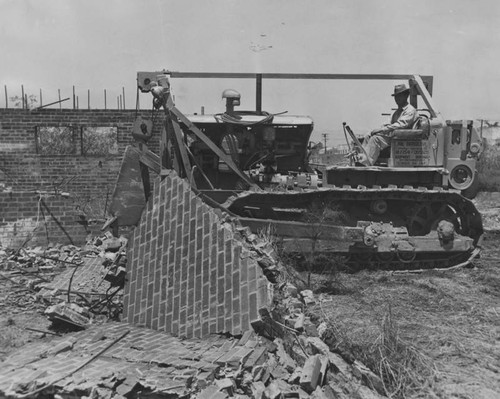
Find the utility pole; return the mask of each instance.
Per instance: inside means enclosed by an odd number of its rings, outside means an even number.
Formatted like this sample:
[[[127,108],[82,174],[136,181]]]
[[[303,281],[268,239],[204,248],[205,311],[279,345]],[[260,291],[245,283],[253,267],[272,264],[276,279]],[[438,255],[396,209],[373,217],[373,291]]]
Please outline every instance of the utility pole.
[[[323,133],[322,135],[324,140],[324,153],[326,153],[327,146],[326,148],[326,146],[328,134],[327,133]]]

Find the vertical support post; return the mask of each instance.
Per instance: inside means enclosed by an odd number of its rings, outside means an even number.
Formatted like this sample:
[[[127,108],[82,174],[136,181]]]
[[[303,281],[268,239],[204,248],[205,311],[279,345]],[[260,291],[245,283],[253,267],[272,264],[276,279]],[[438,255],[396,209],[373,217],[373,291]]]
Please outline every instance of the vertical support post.
[[[6,108],[8,108],[8,98],[7,85],[4,85],[5,95],[5,100]]]
[[[73,84],[73,109],[75,109],[76,105],[75,89],[75,87]]]
[[[26,109],[29,109],[28,102],[28,98],[26,93],[25,95],[25,99],[24,99],[26,107]]]
[[[106,89],[104,89],[104,108],[106,111],[107,107],[107,96]]]
[[[122,87],[122,91],[123,105],[123,109],[125,109],[126,108],[125,103],[125,92],[124,87]]]
[[[426,78],[424,83],[427,89],[427,90],[432,97],[433,91],[433,78],[432,76],[428,76],[430,77]]]
[[[40,87],[40,107],[44,106],[43,105],[43,103],[42,90]]]
[[[118,95],[117,98],[117,109],[120,109],[120,100]]]
[[[88,108],[90,111],[90,89],[88,89]]]
[[[261,113],[262,109],[262,74],[256,74],[256,111]]]
[[[58,93],[59,105],[60,110],[62,107],[61,96],[60,89],[58,89]]]
[[[79,109],[79,98],[80,97],[76,96],[76,109]]]
[[[24,87],[25,86],[21,85],[22,97],[22,109],[25,109],[25,98]]]

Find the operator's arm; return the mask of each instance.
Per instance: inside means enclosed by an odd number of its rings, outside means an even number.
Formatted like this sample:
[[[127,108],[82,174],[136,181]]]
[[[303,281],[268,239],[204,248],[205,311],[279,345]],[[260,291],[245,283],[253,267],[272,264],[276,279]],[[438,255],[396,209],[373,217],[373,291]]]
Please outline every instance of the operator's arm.
[[[394,130],[399,129],[411,129],[413,123],[417,120],[418,116],[417,110],[411,105],[404,108],[401,113],[396,119],[393,123],[387,124],[383,126],[379,129],[372,131],[372,135],[379,133],[388,133]]]

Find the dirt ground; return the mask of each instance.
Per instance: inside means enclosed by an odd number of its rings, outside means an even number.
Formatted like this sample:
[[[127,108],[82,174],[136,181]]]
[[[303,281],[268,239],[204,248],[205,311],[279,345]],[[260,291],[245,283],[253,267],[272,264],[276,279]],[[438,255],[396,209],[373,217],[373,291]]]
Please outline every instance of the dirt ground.
[[[428,271],[417,274],[396,274],[384,271],[336,275],[335,282],[340,289],[337,295],[321,295],[322,302],[312,309],[320,319],[328,321],[351,348],[370,351],[381,338],[384,326],[390,318],[392,331],[405,346],[416,352],[422,361],[418,369],[419,381],[401,397],[422,398],[500,398],[500,197],[500,193],[479,196],[475,202],[483,214],[486,230],[481,258],[474,261],[474,267],[448,271]],[[49,339],[48,335],[26,329],[50,330],[50,323],[42,314],[44,306],[36,302],[33,293],[0,278],[0,362],[8,354],[29,342]],[[361,361],[369,365],[369,356]]]
[[[0,361],[4,360],[8,354],[28,343],[41,340],[45,340],[51,334],[45,334],[29,330],[27,328],[37,329],[43,331],[48,331],[51,323],[43,314],[44,305],[36,301],[35,295],[24,288],[20,286],[16,286],[10,281],[0,278]]]

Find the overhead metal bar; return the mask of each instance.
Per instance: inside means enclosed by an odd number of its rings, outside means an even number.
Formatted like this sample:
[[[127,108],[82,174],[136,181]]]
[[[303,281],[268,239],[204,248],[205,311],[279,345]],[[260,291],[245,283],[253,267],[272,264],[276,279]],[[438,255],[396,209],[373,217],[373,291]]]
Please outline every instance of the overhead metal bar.
[[[259,113],[262,108],[262,97],[263,79],[288,79],[301,80],[299,79],[310,80],[411,80],[416,75],[412,74],[337,74],[307,73],[246,73],[214,72],[191,72],[169,71],[165,70],[157,73],[166,74],[173,78],[211,78],[234,79],[256,79],[256,109]],[[419,75],[426,86],[428,92],[432,95],[433,85],[433,76],[429,75]],[[412,100],[415,104],[416,99]]]
[[[336,80],[404,80],[413,78],[414,74],[342,74],[302,73],[242,73],[208,72],[191,72],[169,71],[163,71],[162,73],[167,74],[174,78],[226,78],[243,79],[248,78],[257,79],[259,76],[263,79],[313,79]],[[420,75],[424,81],[432,80],[434,76],[428,75]]]

